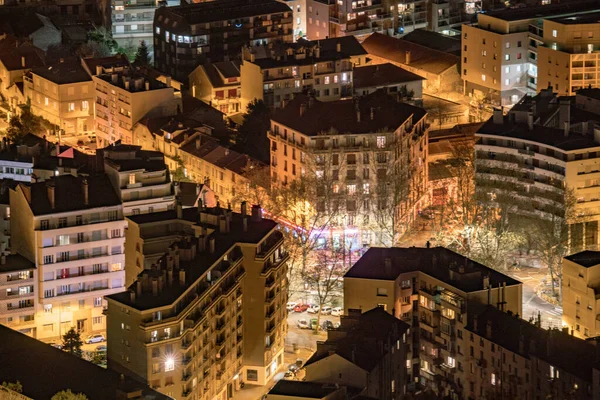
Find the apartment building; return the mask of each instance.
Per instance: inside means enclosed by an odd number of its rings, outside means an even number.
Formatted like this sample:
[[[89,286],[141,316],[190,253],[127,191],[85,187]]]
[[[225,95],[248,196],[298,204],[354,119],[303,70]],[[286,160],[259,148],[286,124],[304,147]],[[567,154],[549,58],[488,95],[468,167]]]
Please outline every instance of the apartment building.
[[[31,109],[33,113],[44,118],[59,128],[64,135],[86,135],[94,132],[94,83],[79,61],[75,59],[64,59],[56,64],[32,69],[24,78],[24,96],[31,100]]]
[[[318,210],[325,211],[325,199],[339,205],[343,220],[340,225],[361,233],[352,239],[353,245],[359,248],[370,244],[391,245],[416,217],[422,197],[426,191],[427,142],[428,128],[425,110],[399,101],[382,90],[360,98],[325,102],[299,94],[284,108],[273,114],[268,135],[271,142],[271,177],[274,182],[285,185],[305,175],[322,179],[324,188],[313,206]],[[339,239],[340,232],[334,233]]]
[[[141,146],[125,145],[115,145],[100,150],[104,163],[104,170],[123,204],[123,213],[126,216],[164,211],[175,208],[175,197],[173,187],[168,169],[164,161],[164,155],[158,151],[141,150]]]
[[[512,208],[511,213],[526,217],[548,219],[563,218],[565,211],[565,190],[572,190],[576,200],[575,209],[576,219],[570,220],[570,249],[595,249],[598,244],[598,221],[600,217],[600,194],[596,185],[597,172],[599,168],[597,153],[600,149],[600,137],[594,125],[600,118],[596,106],[600,97],[600,89],[588,89],[581,91],[574,97],[559,97],[552,93],[552,88],[547,88],[534,97],[526,96],[510,110],[505,117],[500,110],[477,131],[476,156],[476,190],[483,195],[498,202],[507,197],[511,199]]]
[[[584,339],[600,336],[600,321],[597,317],[600,312],[600,303],[598,303],[597,293],[600,289],[600,252],[596,251],[585,250],[565,257],[562,262],[562,273],[563,325],[569,328],[574,336]]]
[[[293,41],[295,41],[306,37],[307,33],[307,5],[310,0],[280,0],[283,2],[292,10],[293,24],[292,22],[293,36]]]
[[[121,71],[115,71],[93,76],[96,97],[95,106],[95,115],[96,131],[98,147],[105,147],[118,141],[124,144],[133,144],[133,127],[137,122],[150,113],[155,116],[176,114],[177,108],[181,106],[181,98],[175,94],[173,87],[169,85],[154,79],[144,72],[137,69],[126,68]]]
[[[21,144],[10,143],[7,138],[3,138],[0,142],[0,179],[8,179],[20,182],[31,182],[34,162],[34,157],[39,156],[46,146],[44,140],[33,134],[27,134],[22,139]]]
[[[241,94],[240,61],[223,61],[225,62],[210,63],[199,65],[189,76],[189,84],[192,96],[203,101],[217,109],[228,116],[247,111],[241,105]]]
[[[35,264],[24,257],[17,254],[8,255],[3,251],[0,257],[0,324],[28,335],[32,335],[35,331],[36,320],[35,319],[36,308],[38,301],[36,301],[39,297],[37,275]]]
[[[543,20],[543,29],[538,31],[538,35],[542,35],[543,43],[537,46],[537,59],[538,71],[537,88],[552,87],[554,91],[560,95],[575,95],[576,91],[589,87],[596,88],[600,87],[596,74],[596,66],[600,64],[598,57],[600,48],[600,27],[597,23],[600,17],[600,11],[573,16],[567,16]]]
[[[591,400],[596,393],[597,387],[592,375],[597,369],[597,342],[585,341],[570,335],[567,327],[562,331],[555,329],[545,330],[540,327],[539,321],[528,322],[511,312],[504,312],[490,305],[473,307],[469,306],[468,322],[462,334],[456,338],[457,348],[461,349],[457,355],[457,369],[454,377],[458,398],[481,398],[564,399]]]
[[[244,111],[248,104],[257,99],[262,100],[270,107],[279,108],[294,97],[297,93],[311,94],[316,98],[322,101],[331,101],[352,96],[353,65],[366,63],[366,53],[355,37],[345,37],[311,41],[303,40],[271,51],[262,58],[261,54],[264,48],[249,49],[246,53],[240,69],[241,75],[241,87],[242,107]]]
[[[2,179],[0,182],[0,252],[10,252],[11,247],[10,201],[10,190],[15,188],[18,185],[18,181],[7,179]]]
[[[306,0],[305,17],[306,28],[305,35],[307,40],[314,40],[325,39],[329,37],[335,37],[330,30],[333,25],[330,25],[330,20],[329,18],[330,10],[333,10],[334,4],[334,0]]]
[[[83,334],[105,331],[106,326],[103,312],[105,303],[102,297],[124,290],[125,273],[124,268],[124,237],[126,222],[123,217],[121,202],[107,177],[103,176],[77,177],[70,175],[62,175],[45,182],[18,185],[10,194],[11,220],[12,225],[11,250],[37,265],[37,300],[35,304],[35,327],[31,336],[41,340],[55,340],[73,326]]]
[[[522,315],[522,283],[442,247],[430,248],[383,248],[371,247],[351,268],[344,277],[344,315],[348,315],[350,309],[369,310],[376,307],[380,307],[411,325],[411,347],[407,358],[410,380],[418,387],[428,387],[441,394],[450,392],[458,370],[457,360],[461,352],[457,340],[467,324],[467,304],[492,304],[504,310]]]
[[[153,44],[153,24],[155,11],[158,7],[179,5],[181,2],[174,0],[136,0],[135,2],[120,0],[111,0],[110,5],[111,26],[112,36],[119,46],[123,47],[132,45],[136,47],[140,45],[141,41],[145,41],[151,53]]]
[[[215,198],[223,205],[237,201],[236,193],[248,180],[247,175],[253,168],[267,168],[264,164],[244,154],[239,153],[219,144],[217,137],[220,130],[212,130],[220,126],[211,123],[212,127],[206,126],[213,119],[214,113],[223,115],[209,106],[205,106],[210,109],[208,115],[194,116],[194,113],[172,118],[160,118],[141,121],[136,127],[136,137],[146,137],[140,143],[144,149],[152,149],[164,153],[167,166],[174,174],[181,174],[195,182],[206,184],[213,191]]]
[[[423,92],[430,94],[436,94],[442,92],[460,91],[461,86],[460,75],[457,67],[460,63],[460,58],[454,54],[442,51],[413,42],[377,33],[373,33],[361,44],[368,53],[372,64],[382,64],[389,63],[420,76],[424,78],[423,85]]]
[[[497,105],[515,105],[523,95],[545,89],[549,78],[540,74],[539,56],[544,55],[543,70],[552,74],[552,83],[558,83],[557,90],[566,91],[560,93],[572,93],[570,83],[565,81],[565,67],[570,57],[559,52],[550,53],[549,49],[559,50],[558,30],[566,37],[567,32],[572,32],[568,26],[559,27],[560,22],[549,23],[549,32],[545,32],[546,20],[551,18],[584,15],[598,10],[597,2],[584,0],[558,4],[504,10],[477,14],[478,26],[464,25],[462,31],[462,78],[464,82],[464,93]],[[571,39],[563,38],[565,44],[568,39],[571,46],[575,44],[571,35]],[[575,56],[578,65],[583,60],[583,56]],[[585,29],[586,39],[581,39],[582,44],[586,40],[590,29]],[[556,73],[561,74],[560,79],[556,79]],[[544,64],[549,58],[551,65]],[[558,21],[572,21],[559,18]],[[541,80],[538,86],[538,75]],[[586,53],[586,48],[580,53]],[[577,75],[583,71],[577,70]]]
[[[170,74],[181,82],[186,81],[189,74],[200,64],[206,61],[215,62],[239,59],[242,47],[248,44],[255,45],[264,45],[274,42],[293,42],[292,10],[284,3],[273,0],[257,0],[250,3],[244,0],[225,0],[227,1],[194,3],[173,7],[161,7],[156,10],[154,22],[154,65],[160,70]]]
[[[327,341],[317,342],[317,350],[303,366],[306,381],[316,383],[325,383],[333,386],[350,388],[350,391],[359,391],[360,396],[385,400],[396,399],[403,399],[407,392],[408,378],[406,364],[410,337],[409,324],[389,314],[380,306],[363,313],[359,310],[350,309],[348,314],[340,317],[341,326],[334,331],[329,331]]]
[[[203,207],[183,209],[180,204],[175,211],[177,220],[184,220],[190,231],[170,246],[157,262],[140,274],[127,292],[108,296],[108,368],[135,374],[155,389],[175,399],[197,398],[202,399],[233,397],[242,382],[263,385],[283,367],[283,340],[287,327],[286,316],[287,289],[286,264],[288,256],[283,247],[283,237],[275,222],[262,218],[260,206],[252,206],[252,216],[247,215],[245,202],[239,214],[218,207],[211,210]],[[164,236],[172,235],[163,220],[171,220],[173,211],[129,217],[134,222],[145,223],[157,241],[162,230]],[[147,249],[145,245],[136,251],[142,255]],[[139,245],[143,244],[141,237],[132,241]]]

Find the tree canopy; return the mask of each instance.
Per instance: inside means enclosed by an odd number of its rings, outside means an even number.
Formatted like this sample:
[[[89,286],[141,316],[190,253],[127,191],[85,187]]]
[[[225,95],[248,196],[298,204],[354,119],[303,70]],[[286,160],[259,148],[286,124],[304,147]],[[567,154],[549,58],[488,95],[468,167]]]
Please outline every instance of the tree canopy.
[[[245,113],[243,124],[239,127],[236,139],[236,146],[238,150],[251,156],[258,160],[268,164],[270,156],[269,151],[269,140],[267,136],[267,132],[270,126],[270,111],[266,104],[261,100],[255,100],[248,104],[246,115]]]
[[[58,392],[50,399],[53,400],[86,400],[88,399],[86,395],[82,393],[74,393],[69,389]]]
[[[79,333],[72,327],[70,330],[63,335],[63,350],[78,357],[82,357],[82,350],[81,348],[83,344]]]
[[[146,42],[142,40],[139,47],[138,46],[137,51],[135,55],[134,64],[141,67],[149,66],[151,62],[148,48]]]

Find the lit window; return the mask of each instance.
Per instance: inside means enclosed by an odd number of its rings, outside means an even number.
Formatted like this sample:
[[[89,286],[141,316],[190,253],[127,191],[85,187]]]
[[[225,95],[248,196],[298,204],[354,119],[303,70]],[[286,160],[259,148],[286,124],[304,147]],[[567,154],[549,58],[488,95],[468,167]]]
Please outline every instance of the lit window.
[[[165,365],[165,372],[172,371],[174,370],[174,359],[172,358],[170,358],[166,360]]]
[[[386,144],[386,137],[384,136],[377,136],[376,140],[377,142],[377,148],[385,148]]]
[[[329,76],[325,76],[324,80],[324,84],[330,84],[330,78]]]
[[[447,365],[453,368],[455,367],[456,360],[455,359],[455,358],[448,356],[447,359]]]
[[[157,33],[155,34],[160,34],[160,27],[156,27],[155,32]]]
[[[72,102],[68,104],[68,111],[72,112],[73,111],[75,110],[75,103],[72,103]]]
[[[505,55],[505,60],[508,61],[510,60],[510,55],[508,54]]]
[[[506,66],[508,67],[505,67],[505,73],[508,73],[506,74],[510,73],[510,67]]]
[[[349,184],[351,185],[347,185],[347,189],[348,193],[349,194],[351,195],[356,193],[356,185],[354,184]]]
[[[505,79],[505,85],[509,85],[510,84],[510,80],[509,79]]]
[[[134,184],[136,183],[136,179],[135,174],[130,174],[129,177],[129,184]]]
[[[44,103],[46,107],[47,106],[49,105],[49,101],[48,97],[45,97]]]
[[[486,75],[484,74],[483,73],[481,77],[482,81],[486,81]]]
[[[552,36],[555,37],[557,37],[557,30],[553,30],[552,32]]]
[[[491,373],[491,385],[496,385],[496,375],[493,373]]]
[[[82,100],[82,107],[81,105],[82,111],[88,111],[89,109],[89,102],[84,100],[83,102]]]
[[[370,190],[369,183],[364,183],[363,186],[363,190],[364,194],[369,194],[370,192]]]
[[[336,75],[334,75],[333,79],[334,77],[334,83],[338,83],[338,76]]]
[[[342,73],[342,81],[345,82],[346,82],[348,77],[347,74],[348,73]]]

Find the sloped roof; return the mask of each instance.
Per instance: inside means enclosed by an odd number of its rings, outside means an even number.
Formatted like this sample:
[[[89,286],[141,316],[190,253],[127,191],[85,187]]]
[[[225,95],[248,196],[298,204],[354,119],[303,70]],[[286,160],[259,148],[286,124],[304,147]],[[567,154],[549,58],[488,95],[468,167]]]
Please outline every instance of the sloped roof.
[[[369,54],[402,64],[406,64],[407,58],[407,52],[410,52],[410,66],[437,75],[442,73],[450,68],[454,68],[460,62],[460,58],[454,55],[436,50],[405,40],[396,38],[378,33],[373,33],[361,44]]]
[[[92,81],[92,79],[88,73],[82,66],[78,59],[71,58],[52,65],[36,68],[31,70],[32,73],[59,85],[64,84],[84,82]]]
[[[357,89],[369,87],[379,87],[397,84],[424,80],[424,78],[411,72],[390,63],[384,63],[359,67],[355,67],[353,71],[354,88]]]
[[[30,43],[26,42],[18,45],[18,41],[14,37],[7,35],[4,39],[0,41],[0,60],[8,71],[14,71],[18,70],[36,68],[44,65],[44,51]]]

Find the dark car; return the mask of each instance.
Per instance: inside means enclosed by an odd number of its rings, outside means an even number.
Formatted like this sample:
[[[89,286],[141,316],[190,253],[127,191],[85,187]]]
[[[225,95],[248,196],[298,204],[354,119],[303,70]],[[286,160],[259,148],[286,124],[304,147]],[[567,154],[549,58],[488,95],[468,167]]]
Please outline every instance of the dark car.
[[[334,329],[334,325],[332,321],[328,320],[324,320],[322,324],[322,328],[323,330],[327,330]]]

